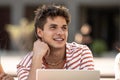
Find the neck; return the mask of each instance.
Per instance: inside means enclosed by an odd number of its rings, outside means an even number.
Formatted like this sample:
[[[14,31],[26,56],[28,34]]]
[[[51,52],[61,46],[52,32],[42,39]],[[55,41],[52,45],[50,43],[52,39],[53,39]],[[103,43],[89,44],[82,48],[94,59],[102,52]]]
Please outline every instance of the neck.
[[[55,63],[61,60],[65,60],[66,50],[66,48],[58,49],[56,49],[50,48],[50,54],[46,59],[45,57],[46,61],[53,63]]]

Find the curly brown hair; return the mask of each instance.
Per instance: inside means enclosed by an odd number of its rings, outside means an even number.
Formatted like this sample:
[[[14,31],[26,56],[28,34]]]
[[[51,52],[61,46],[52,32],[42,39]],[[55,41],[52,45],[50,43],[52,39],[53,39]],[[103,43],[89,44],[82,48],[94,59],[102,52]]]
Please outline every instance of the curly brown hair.
[[[51,5],[43,5],[43,6],[38,8],[35,12],[35,19],[34,17],[35,25],[35,33],[38,26],[40,28],[43,30],[44,28],[44,26],[48,17],[53,18],[57,16],[59,16],[64,17],[68,25],[70,22],[70,15],[68,11],[69,11],[67,8],[61,5],[57,5],[53,4]]]

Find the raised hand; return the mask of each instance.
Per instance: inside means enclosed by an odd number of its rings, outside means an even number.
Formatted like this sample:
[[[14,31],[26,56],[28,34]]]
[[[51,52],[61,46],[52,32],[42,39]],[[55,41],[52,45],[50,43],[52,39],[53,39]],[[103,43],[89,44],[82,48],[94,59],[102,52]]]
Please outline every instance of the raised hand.
[[[38,40],[34,42],[33,51],[35,55],[36,53],[36,55],[44,57],[44,56],[48,56],[50,52],[50,50],[47,44],[48,43],[42,42],[42,41],[38,39]]]

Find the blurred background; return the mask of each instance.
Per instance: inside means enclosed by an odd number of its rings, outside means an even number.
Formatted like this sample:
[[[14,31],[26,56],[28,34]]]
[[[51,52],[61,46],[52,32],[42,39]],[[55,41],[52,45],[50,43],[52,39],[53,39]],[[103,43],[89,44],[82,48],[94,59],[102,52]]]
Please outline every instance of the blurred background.
[[[31,50],[32,50],[32,45],[36,38],[34,34],[34,21],[33,23],[34,17],[34,12],[38,6],[40,6],[45,3],[53,3],[57,4],[64,5],[69,9],[71,15],[71,22],[69,26],[69,33],[68,42],[70,42],[74,41],[81,44],[85,44],[88,45],[91,50],[92,50],[95,62],[95,68],[96,70],[100,70],[101,74],[101,80],[114,80],[114,59],[117,54],[116,45],[119,44],[120,40],[120,0],[0,0],[0,49],[1,63],[5,72],[9,73],[15,76],[16,74],[16,66],[23,57],[24,56]]]

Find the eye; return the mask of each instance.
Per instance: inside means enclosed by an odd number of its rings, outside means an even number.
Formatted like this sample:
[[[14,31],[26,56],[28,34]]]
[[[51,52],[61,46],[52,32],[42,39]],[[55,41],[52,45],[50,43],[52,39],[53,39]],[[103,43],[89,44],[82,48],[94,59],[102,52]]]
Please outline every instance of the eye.
[[[68,30],[68,27],[67,26],[63,26],[62,29],[64,30]]]
[[[56,26],[52,26],[52,27],[49,28],[51,29],[56,29]]]
[[[50,29],[56,29],[56,25],[50,25]]]

